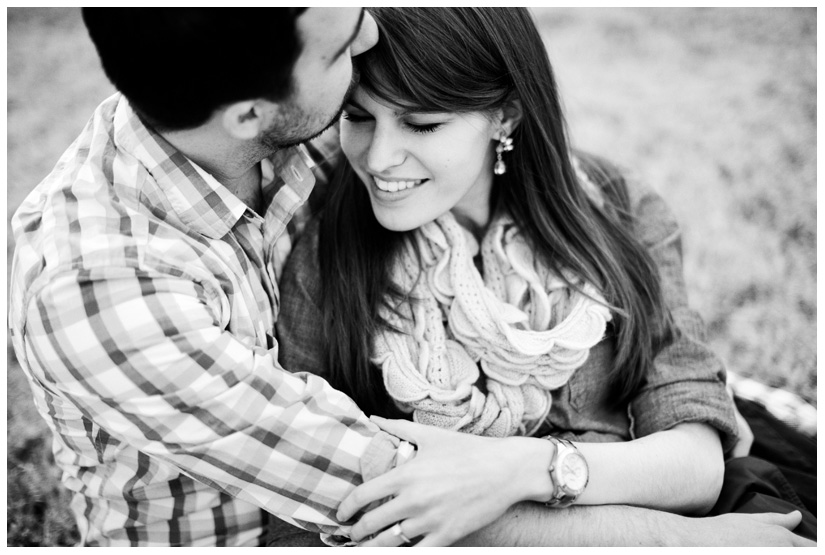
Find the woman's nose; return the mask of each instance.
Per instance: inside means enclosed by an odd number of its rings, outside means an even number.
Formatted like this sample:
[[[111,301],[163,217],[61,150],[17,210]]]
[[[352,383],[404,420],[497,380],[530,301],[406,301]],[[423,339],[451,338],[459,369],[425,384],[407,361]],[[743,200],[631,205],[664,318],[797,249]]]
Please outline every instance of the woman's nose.
[[[367,163],[369,170],[375,173],[381,173],[403,164],[406,157],[405,151],[402,139],[393,131],[377,126],[371,142],[367,155]]]

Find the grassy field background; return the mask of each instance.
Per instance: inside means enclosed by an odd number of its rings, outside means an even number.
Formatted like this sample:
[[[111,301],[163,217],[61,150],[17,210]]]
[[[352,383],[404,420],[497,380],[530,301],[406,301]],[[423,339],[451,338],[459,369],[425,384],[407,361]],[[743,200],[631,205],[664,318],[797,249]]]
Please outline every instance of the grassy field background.
[[[557,73],[574,142],[636,171],[667,198],[684,229],[685,268],[691,301],[708,323],[712,345],[734,372],[795,392],[816,406],[816,9],[535,9],[535,13]],[[8,217],[50,169],[85,124],[97,104],[113,91],[102,72],[76,9],[8,9]],[[7,544],[52,546],[73,544],[77,536],[50,452],[50,432],[33,407],[30,390],[9,346],[7,382]],[[8,250],[10,258],[14,241],[9,233]]]

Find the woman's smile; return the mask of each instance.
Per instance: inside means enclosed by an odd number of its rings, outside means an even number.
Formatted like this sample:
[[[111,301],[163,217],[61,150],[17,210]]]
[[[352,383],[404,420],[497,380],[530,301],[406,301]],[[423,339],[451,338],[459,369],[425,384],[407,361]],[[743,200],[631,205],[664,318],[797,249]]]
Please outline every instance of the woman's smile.
[[[372,176],[372,185],[369,189],[369,192],[374,201],[386,205],[400,202],[412,196],[416,190],[429,181],[429,179],[383,179],[376,176]]]
[[[376,187],[383,192],[399,192],[419,186],[429,180],[425,179],[383,179],[373,175],[373,177]]]

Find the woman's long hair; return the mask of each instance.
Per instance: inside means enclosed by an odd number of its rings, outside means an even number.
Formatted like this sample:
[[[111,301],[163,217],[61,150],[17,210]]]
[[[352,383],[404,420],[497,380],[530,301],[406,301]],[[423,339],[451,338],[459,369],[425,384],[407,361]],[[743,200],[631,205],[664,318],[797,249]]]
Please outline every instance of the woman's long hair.
[[[494,178],[493,195],[495,210],[509,213],[547,265],[561,276],[563,268],[598,287],[614,312],[612,331],[616,340],[615,360],[610,376],[614,402],[623,403],[639,388],[661,343],[670,334],[669,314],[665,307],[656,268],[628,225],[628,201],[622,191],[606,191],[613,210],[602,210],[590,200],[578,182],[570,159],[568,140],[553,73],[545,47],[529,12],[524,8],[371,8],[381,33],[378,45],[355,59],[361,83],[373,96],[406,106],[440,112],[492,112],[513,99],[520,99],[524,116],[512,135],[515,147],[507,161],[507,173]],[[395,290],[388,274],[405,234],[387,230],[378,223],[371,208],[368,192],[349,168],[332,188],[321,224],[319,252],[323,289],[324,330],[327,338],[330,382],[351,396],[367,414],[398,415],[384,388],[381,371],[370,363],[372,336],[385,325],[377,309],[389,300],[404,300],[407,292]]]

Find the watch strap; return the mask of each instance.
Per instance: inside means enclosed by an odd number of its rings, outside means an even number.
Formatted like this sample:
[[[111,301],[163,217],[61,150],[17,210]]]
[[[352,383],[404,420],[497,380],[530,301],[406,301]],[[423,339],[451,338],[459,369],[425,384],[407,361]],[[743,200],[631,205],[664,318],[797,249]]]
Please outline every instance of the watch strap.
[[[552,436],[547,439],[553,443],[555,448],[554,454],[550,462],[548,469],[554,490],[552,497],[545,502],[545,506],[555,508],[565,508],[573,504],[580,494],[570,494],[557,479],[558,474],[557,469],[561,457],[565,452],[570,451],[578,452],[578,450],[570,441]]]

